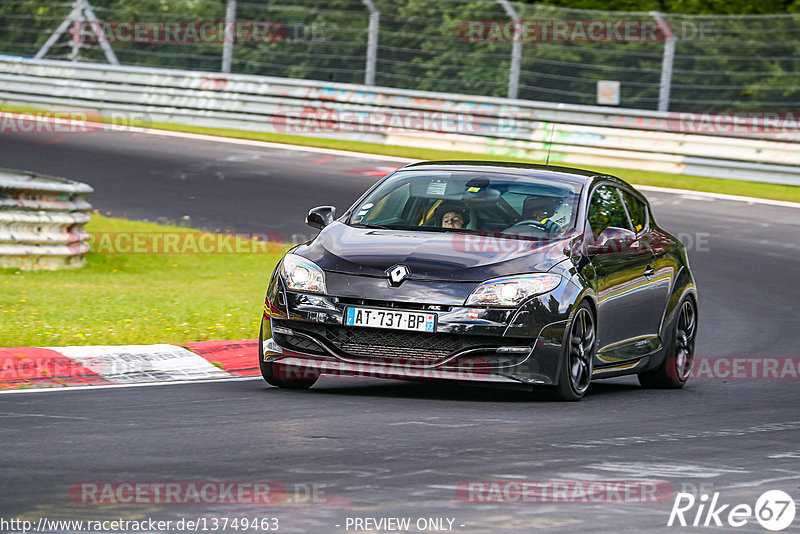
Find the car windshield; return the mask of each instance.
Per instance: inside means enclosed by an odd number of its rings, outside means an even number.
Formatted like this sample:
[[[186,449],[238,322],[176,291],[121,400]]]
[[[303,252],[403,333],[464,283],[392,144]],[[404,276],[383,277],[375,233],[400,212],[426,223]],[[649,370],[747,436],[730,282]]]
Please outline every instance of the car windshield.
[[[350,225],[359,227],[397,229],[439,232],[487,232],[537,238],[545,238],[561,235],[574,227],[581,185],[555,179],[497,173],[458,171],[400,171],[377,188],[352,211]]]

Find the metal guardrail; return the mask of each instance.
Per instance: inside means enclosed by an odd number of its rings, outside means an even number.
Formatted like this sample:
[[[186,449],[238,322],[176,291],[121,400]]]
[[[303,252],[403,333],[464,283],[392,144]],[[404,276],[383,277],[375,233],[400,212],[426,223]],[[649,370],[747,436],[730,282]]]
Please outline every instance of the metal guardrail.
[[[800,130],[767,128],[757,120],[723,119],[713,125],[724,134],[711,135],[696,132],[704,126],[697,117],[671,113],[592,106],[581,106],[395,89],[247,75],[239,75],[0,57],[0,104],[91,111],[124,121],[135,117],[146,121],[345,139],[392,145],[411,146],[542,160],[551,148],[551,161],[569,165],[625,168],[800,186]]]
[[[79,267],[85,264],[85,255],[89,250],[89,234],[84,231],[83,225],[91,219],[87,212],[92,208],[86,198],[93,190],[89,185],[69,180],[19,171],[0,169],[0,267],[12,267],[26,269],[55,269],[65,267]]]

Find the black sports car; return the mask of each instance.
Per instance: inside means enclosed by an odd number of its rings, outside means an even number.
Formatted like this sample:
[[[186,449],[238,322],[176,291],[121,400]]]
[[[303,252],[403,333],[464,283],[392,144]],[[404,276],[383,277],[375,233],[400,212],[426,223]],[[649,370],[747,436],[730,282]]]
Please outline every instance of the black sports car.
[[[402,379],[446,379],[533,388],[540,385],[562,400],[580,400],[592,380],[636,373],[642,386],[681,388],[691,369],[697,325],[697,292],[683,244],[656,224],[647,200],[630,185],[616,177],[579,169],[513,163],[452,161],[406,165],[378,182],[338,219],[332,206],[312,208],[305,222],[321,230],[316,238],[289,251],[276,268],[268,287],[259,343],[261,372],[268,383],[279,387],[310,388],[321,374],[369,376]]]

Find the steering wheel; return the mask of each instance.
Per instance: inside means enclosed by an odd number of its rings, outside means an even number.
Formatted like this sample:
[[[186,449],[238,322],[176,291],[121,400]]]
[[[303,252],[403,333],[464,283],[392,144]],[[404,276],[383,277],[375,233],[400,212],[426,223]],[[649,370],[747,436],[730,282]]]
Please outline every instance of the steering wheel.
[[[528,226],[535,226],[541,229],[546,231],[546,225],[537,220],[531,219],[528,219],[517,222],[505,230],[509,230],[517,227]]]

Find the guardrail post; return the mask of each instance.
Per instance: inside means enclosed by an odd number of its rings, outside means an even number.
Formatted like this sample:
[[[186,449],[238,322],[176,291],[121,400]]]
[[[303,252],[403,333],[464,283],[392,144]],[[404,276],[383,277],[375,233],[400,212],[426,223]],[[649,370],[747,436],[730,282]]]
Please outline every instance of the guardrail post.
[[[221,72],[226,73],[230,73],[231,71],[233,48],[234,41],[236,33],[234,28],[236,15],[236,0],[227,0],[226,17],[225,25],[222,61]]]
[[[506,13],[515,23],[515,28],[514,37],[512,45],[512,52],[508,88],[508,98],[513,99],[518,98],[518,91],[520,72],[520,65],[522,49],[522,43],[521,20],[517,12],[513,7],[508,0],[498,0]]]
[[[671,81],[673,66],[675,46],[675,37],[671,27],[663,18],[659,12],[651,10],[650,14],[655,20],[659,28],[666,37],[663,55],[658,104],[658,111],[668,112],[670,96]]]
[[[379,33],[379,22],[380,14],[372,0],[362,0],[364,4],[370,12],[369,22],[366,65],[365,78],[364,85],[375,85],[375,81],[377,54],[377,48]]]

